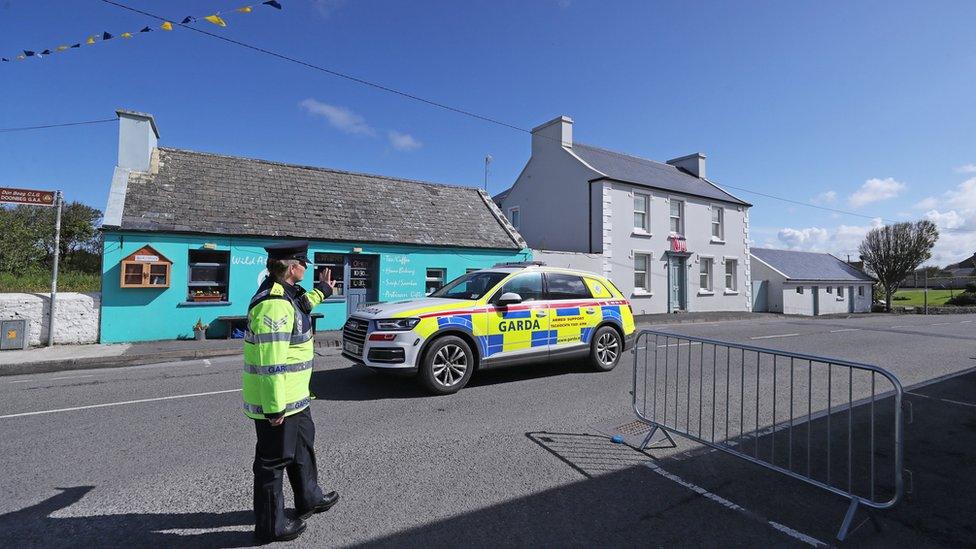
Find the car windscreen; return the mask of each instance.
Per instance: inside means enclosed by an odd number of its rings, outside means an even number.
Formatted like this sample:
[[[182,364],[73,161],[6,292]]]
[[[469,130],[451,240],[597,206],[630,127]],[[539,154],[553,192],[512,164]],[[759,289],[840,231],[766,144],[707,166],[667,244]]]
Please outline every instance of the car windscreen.
[[[455,299],[476,300],[480,299],[508,275],[508,273],[484,271],[480,271],[464,275],[454,280],[430,295],[430,297]]]

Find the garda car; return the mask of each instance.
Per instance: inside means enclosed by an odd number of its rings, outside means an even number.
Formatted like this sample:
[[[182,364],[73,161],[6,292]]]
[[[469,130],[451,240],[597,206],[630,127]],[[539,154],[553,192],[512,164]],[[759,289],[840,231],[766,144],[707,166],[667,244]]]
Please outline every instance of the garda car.
[[[376,371],[414,373],[428,390],[436,394],[451,394],[465,386],[475,370],[493,366],[579,357],[587,357],[595,370],[610,371],[616,366],[624,350],[630,346],[635,329],[633,315],[628,302],[607,278],[587,272],[548,267],[534,263],[499,264],[494,268],[472,272],[454,280],[424,299],[376,304],[352,314],[343,327],[343,356]]]

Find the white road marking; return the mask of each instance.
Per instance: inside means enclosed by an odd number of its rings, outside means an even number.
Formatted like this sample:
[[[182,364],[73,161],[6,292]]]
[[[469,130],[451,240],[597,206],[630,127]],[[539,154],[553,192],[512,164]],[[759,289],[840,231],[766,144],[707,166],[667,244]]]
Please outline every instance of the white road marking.
[[[972,403],[943,398],[935,397],[914,392],[908,391],[905,393],[910,395],[929,399],[942,401],[942,402],[976,408],[976,404]]]
[[[960,323],[970,323],[974,321],[971,320],[966,320],[964,321],[960,321]]]
[[[205,367],[209,367],[211,366],[211,362],[209,359],[205,359],[204,358],[203,363]]]
[[[90,377],[94,377],[94,375],[81,375],[77,376],[64,376],[60,377],[48,378],[48,380],[54,380],[73,379]]]
[[[954,324],[953,322],[945,322],[943,323],[933,323],[929,325],[931,326],[938,326]]]
[[[859,331],[862,329],[851,328],[847,328],[849,329],[844,329],[830,330],[830,333],[848,332],[855,331]]]
[[[910,328],[915,327],[912,325],[896,325],[894,326],[889,327],[891,328]]]
[[[665,470],[652,462],[645,462],[648,467],[663,477],[684,487],[731,510],[736,511],[755,521],[766,524],[775,529],[801,542],[814,547],[828,547],[829,545],[815,538],[781,524],[765,518],[726,499]]]
[[[227,390],[188,394],[154,398],[134,400],[100,404],[31,412],[4,415],[0,416],[1,419],[47,414],[97,408],[108,407],[131,404],[160,401],[222,394],[242,391],[240,389]]]
[[[787,334],[778,334],[762,336],[758,336],[750,337],[751,340],[767,339],[787,337],[799,336],[799,333],[791,333]]]
[[[33,379],[27,379],[25,380],[20,380],[10,381],[7,383],[22,383],[34,381]]]

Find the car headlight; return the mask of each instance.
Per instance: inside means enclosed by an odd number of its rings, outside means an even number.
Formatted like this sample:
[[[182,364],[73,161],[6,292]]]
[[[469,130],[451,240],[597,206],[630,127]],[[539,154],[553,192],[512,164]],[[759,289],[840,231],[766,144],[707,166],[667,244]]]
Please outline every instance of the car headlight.
[[[399,318],[397,319],[384,319],[375,321],[377,330],[402,331],[410,330],[413,328],[420,322],[420,318]]]

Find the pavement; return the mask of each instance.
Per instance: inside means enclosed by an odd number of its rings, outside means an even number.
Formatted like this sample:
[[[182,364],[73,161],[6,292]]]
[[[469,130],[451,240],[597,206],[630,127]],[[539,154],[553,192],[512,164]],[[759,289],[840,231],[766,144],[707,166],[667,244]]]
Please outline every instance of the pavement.
[[[348,363],[332,348],[319,349],[312,384],[319,474],[323,488],[338,490],[343,497],[334,509],[310,519],[308,532],[287,546],[451,547],[574,546],[810,546],[838,544],[833,537],[848,505],[842,498],[676,436],[678,448],[643,451],[609,442],[607,427],[634,420],[630,406],[633,369],[627,361],[608,374],[593,372],[577,361],[479,371],[467,388],[448,397],[427,397],[412,380],[382,377]],[[0,501],[0,529],[11,546],[163,546],[238,547],[251,545],[251,463],[254,429],[240,412],[238,355],[132,367],[8,376],[0,379],[0,453],[5,459],[4,497]],[[874,513],[883,530],[876,532],[861,513],[845,545],[967,545],[976,536],[968,504],[976,495],[976,470],[970,456],[976,440],[976,314],[932,317],[865,316],[846,319],[754,319],[656,326],[661,330],[869,362],[890,369],[907,385],[915,422],[906,426],[905,466],[912,471],[909,496],[894,510]]]

